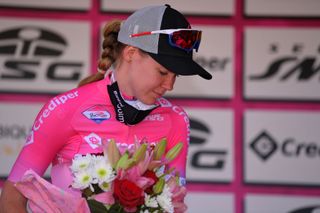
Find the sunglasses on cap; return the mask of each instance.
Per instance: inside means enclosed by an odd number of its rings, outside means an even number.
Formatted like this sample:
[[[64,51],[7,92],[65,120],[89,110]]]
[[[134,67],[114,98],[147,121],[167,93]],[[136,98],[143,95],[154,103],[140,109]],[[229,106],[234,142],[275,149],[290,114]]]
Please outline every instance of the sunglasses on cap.
[[[179,48],[184,50],[188,52],[192,51],[194,48],[197,52],[199,47],[201,39],[201,31],[197,30],[189,29],[168,29],[164,30],[160,30],[144,32],[129,35],[131,36],[129,37],[136,37],[149,35],[154,34],[167,34],[168,36],[169,43],[171,46]]]

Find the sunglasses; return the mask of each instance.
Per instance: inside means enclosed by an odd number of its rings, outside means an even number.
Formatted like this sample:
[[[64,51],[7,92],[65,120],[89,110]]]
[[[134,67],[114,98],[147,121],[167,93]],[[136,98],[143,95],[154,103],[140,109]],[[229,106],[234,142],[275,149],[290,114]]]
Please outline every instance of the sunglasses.
[[[131,36],[129,37],[136,37],[149,35],[154,34],[167,34],[168,36],[169,43],[171,46],[179,48],[189,52],[195,49],[197,53],[200,44],[201,38],[201,31],[197,30],[189,29],[167,29],[165,30],[160,30],[144,32],[129,35]]]

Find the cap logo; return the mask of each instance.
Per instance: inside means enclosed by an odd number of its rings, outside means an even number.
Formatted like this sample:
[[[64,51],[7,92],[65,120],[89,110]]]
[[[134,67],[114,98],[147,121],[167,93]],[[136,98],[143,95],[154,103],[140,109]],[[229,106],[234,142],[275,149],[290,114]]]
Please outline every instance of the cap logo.
[[[133,31],[133,33],[138,33],[139,31],[139,25],[135,25]]]

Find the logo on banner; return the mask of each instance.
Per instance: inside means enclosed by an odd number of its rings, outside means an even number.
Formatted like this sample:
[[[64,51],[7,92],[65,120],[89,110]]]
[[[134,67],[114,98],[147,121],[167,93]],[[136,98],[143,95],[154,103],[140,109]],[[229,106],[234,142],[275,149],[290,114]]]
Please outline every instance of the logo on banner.
[[[209,142],[208,138],[212,133],[208,127],[203,123],[195,119],[191,118],[190,121],[190,127],[191,131],[190,138],[190,145],[200,147],[192,154],[194,155],[190,156],[191,160],[191,165],[193,168],[200,169],[213,169],[220,170],[224,169],[224,166],[226,162],[226,158],[227,152],[226,150],[210,148],[206,147],[201,148],[201,147]]]
[[[316,157],[320,157],[320,145],[313,141],[307,142],[309,141],[300,141],[291,137],[284,138],[284,140],[277,140],[268,132],[264,130],[255,138],[250,143],[250,148],[261,160],[266,161],[270,159],[276,152],[280,152],[284,157],[291,158],[302,158],[304,157],[312,159]]]
[[[231,58],[225,57],[227,58],[222,58],[214,57],[208,58],[201,56],[199,56],[195,58],[195,61],[200,65],[205,68],[206,68],[212,72],[217,71],[225,71],[227,70],[227,66],[231,63]]]
[[[303,207],[289,212],[287,213],[313,213],[320,212],[320,206],[318,205],[314,206]]]
[[[29,133],[30,128],[24,125],[18,124],[7,125],[5,124],[0,124],[0,139],[8,140],[9,139],[18,140],[25,139]]]
[[[58,83],[74,83],[78,82],[81,76],[81,70],[83,66],[83,62],[77,61],[62,60],[61,57],[69,46],[66,38],[54,31],[35,26],[26,26],[22,27],[7,29],[0,32],[0,52],[1,62],[0,81],[8,81],[19,84],[32,84],[36,85],[40,82],[46,81]]]
[[[102,145],[102,141],[101,137],[94,133],[92,133],[84,137],[84,140],[89,144],[92,149],[95,149]]]
[[[99,124],[105,120],[111,119],[110,118],[111,116],[109,112],[107,111],[105,106],[101,105],[96,105],[88,109],[82,113],[85,117],[93,121],[98,124]]]
[[[280,55],[276,58],[270,62],[266,69],[261,74],[257,75],[251,75],[249,78],[254,81],[261,80],[266,81],[270,79],[276,79],[282,82],[289,81],[287,80],[293,79],[299,82],[303,82],[307,83],[310,80],[314,79],[318,79],[320,75],[319,59],[315,56],[310,55],[301,57],[299,54],[303,53],[304,45],[299,43],[300,44],[293,44],[292,49],[292,54]],[[279,48],[280,48],[278,44],[270,44],[270,54],[277,54]]]
[[[275,140],[265,131],[264,131],[256,137],[252,142],[250,145],[251,149],[263,160],[265,161],[266,160],[277,150],[278,146]]]
[[[320,90],[319,78],[320,76],[320,58],[319,51],[320,41],[319,43],[320,30],[313,28],[290,28],[284,29],[262,28],[252,28],[248,27],[246,31],[245,72],[245,82],[244,96],[249,99],[266,100],[292,100],[315,101],[320,99],[320,95],[316,91]],[[262,34],[266,39],[261,40]],[[250,63],[256,61],[259,63]]]

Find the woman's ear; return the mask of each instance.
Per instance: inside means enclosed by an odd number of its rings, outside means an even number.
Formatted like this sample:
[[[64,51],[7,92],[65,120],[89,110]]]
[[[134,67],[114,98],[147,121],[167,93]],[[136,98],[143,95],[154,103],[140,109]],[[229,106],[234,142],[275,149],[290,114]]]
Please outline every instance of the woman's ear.
[[[126,46],[123,51],[123,58],[126,62],[130,63],[131,62],[134,55],[138,50],[138,48],[131,46]]]

